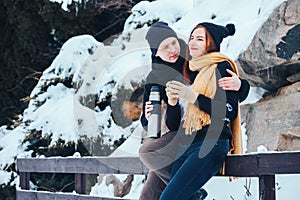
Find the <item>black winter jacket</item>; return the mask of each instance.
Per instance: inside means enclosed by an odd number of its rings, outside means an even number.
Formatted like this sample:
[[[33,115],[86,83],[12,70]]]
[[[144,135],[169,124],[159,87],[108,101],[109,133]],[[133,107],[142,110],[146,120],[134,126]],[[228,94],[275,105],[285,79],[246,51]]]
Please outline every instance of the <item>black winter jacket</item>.
[[[145,104],[149,99],[151,87],[155,85],[159,87],[160,94],[161,100],[163,100],[167,103],[168,99],[166,95],[165,88],[166,83],[171,80],[177,80],[181,82],[185,81],[184,80],[183,75],[183,70],[184,62],[189,58],[185,58],[187,46],[183,40],[179,40],[181,51],[179,59],[174,63],[169,63],[162,60],[158,57],[152,56],[152,69],[147,78],[146,83],[144,87],[144,93],[142,113],[140,120],[145,130],[147,130],[148,121],[145,116]],[[180,105],[178,104],[174,106],[167,104],[166,118],[166,125],[170,131],[175,131],[179,129],[182,113]],[[241,102],[246,99],[249,92],[250,86],[247,80],[241,79],[241,86],[239,91],[226,91],[226,94],[232,102],[227,102],[231,105],[235,106],[235,112],[237,107],[236,103],[237,101]],[[211,114],[211,105],[218,104],[218,94],[220,90],[223,91],[219,86],[218,88],[216,96],[213,100],[203,95],[199,95],[198,98],[199,108],[207,113]],[[217,73],[217,80],[222,77],[229,76],[231,75],[227,73],[226,68],[232,70],[231,66],[227,62],[223,62],[218,65],[218,70],[220,74]],[[232,120],[236,117],[236,113],[232,112],[233,113],[227,113],[225,118],[227,123],[225,123],[226,129],[225,133],[229,138],[231,135],[229,128],[227,132],[226,126],[228,122]],[[188,67],[187,71],[192,83],[199,72],[191,72]]]

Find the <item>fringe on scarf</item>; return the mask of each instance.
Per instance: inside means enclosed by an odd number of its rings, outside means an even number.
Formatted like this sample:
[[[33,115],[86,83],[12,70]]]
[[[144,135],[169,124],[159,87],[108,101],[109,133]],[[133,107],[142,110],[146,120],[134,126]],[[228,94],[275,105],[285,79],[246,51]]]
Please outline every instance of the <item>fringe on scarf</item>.
[[[185,134],[188,135],[192,135],[192,133],[201,129],[205,126],[211,123],[210,115],[207,113],[199,109],[198,107],[191,103],[189,103],[187,107],[186,113],[186,117],[183,126],[185,129]]]

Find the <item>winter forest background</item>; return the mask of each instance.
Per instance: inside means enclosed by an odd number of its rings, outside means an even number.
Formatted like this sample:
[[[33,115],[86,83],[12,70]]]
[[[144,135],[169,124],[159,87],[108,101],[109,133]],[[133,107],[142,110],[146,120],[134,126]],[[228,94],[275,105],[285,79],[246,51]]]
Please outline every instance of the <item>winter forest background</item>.
[[[254,0],[250,1],[218,0],[164,0],[150,1],[128,0],[10,0],[0,0],[0,44],[0,71],[0,199],[10,200],[15,198],[15,191],[18,186],[18,174],[15,168],[16,158],[24,157],[75,156],[137,156],[138,149],[141,144],[143,131],[139,122],[144,80],[150,69],[150,52],[144,37],[148,27],[158,20],[166,21],[185,41],[194,26],[201,21],[210,21],[220,24],[235,23],[237,30],[235,36],[224,41],[221,48],[223,53],[236,61],[242,76],[251,82],[251,92],[242,106],[243,138],[245,153],[284,151],[300,150],[300,83],[300,67],[299,63],[300,41],[300,2],[296,0]],[[230,199],[241,200],[258,199],[256,178],[242,179],[229,183],[227,178],[214,178],[204,186],[209,193],[208,200]],[[36,190],[73,192],[73,175],[32,174],[31,179],[31,189]],[[112,180],[117,180],[123,185],[127,176],[123,175],[112,175],[106,176],[89,176],[89,190],[91,195],[113,196],[115,188]],[[296,175],[276,177],[276,192],[279,200],[298,199],[297,188],[300,182],[300,176]],[[130,192],[119,196],[134,199],[138,198],[145,176],[135,176],[131,184]]]

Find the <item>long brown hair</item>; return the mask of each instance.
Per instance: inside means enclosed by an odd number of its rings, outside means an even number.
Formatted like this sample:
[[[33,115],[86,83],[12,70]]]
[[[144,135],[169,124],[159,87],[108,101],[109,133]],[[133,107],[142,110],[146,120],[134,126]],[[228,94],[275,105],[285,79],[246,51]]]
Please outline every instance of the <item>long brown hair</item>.
[[[189,85],[191,82],[191,80],[188,74],[188,70],[187,72],[189,65],[189,49],[187,44],[186,48],[185,63],[184,61],[183,72],[184,79]]]
[[[208,53],[215,52],[219,52],[218,48],[217,48],[215,43],[214,40],[211,35],[203,25],[197,24],[192,30],[189,37],[189,42],[193,32],[198,28],[204,28],[205,32],[206,44],[206,52]],[[186,81],[187,79],[188,83],[191,83],[190,76],[189,78],[188,71],[188,63],[185,63],[183,69],[183,74]],[[189,54],[189,49],[187,46],[187,54]]]

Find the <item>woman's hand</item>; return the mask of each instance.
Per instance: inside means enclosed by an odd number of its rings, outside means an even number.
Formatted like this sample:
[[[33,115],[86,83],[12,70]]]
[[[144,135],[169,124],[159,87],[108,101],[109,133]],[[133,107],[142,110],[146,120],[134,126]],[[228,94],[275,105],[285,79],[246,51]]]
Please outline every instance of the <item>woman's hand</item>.
[[[165,90],[166,90],[166,94],[168,98],[168,104],[172,106],[175,106],[177,104],[178,100],[178,94],[174,93],[174,92],[169,86],[168,88],[168,83],[167,86]]]
[[[151,101],[147,101],[145,105],[145,116],[148,121],[149,119],[149,118],[153,109],[153,105],[152,105]]]
[[[220,79],[219,79],[218,83],[219,87],[220,87],[224,90],[229,90],[238,91],[240,89],[241,85],[241,81],[237,75],[232,71],[228,69],[225,70],[232,76],[230,77],[224,77]]]
[[[174,94],[170,88],[166,87],[166,94],[168,98],[168,104],[172,106],[175,106],[177,104],[178,100],[178,95]]]
[[[169,81],[167,84],[167,86],[166,91],[172,94],[174,97],[181,98],[191,103],[194,103],[196,100],[199,94],[194,91],[193,91],[191,87],[188,87],[182,83],[177,81]]]

